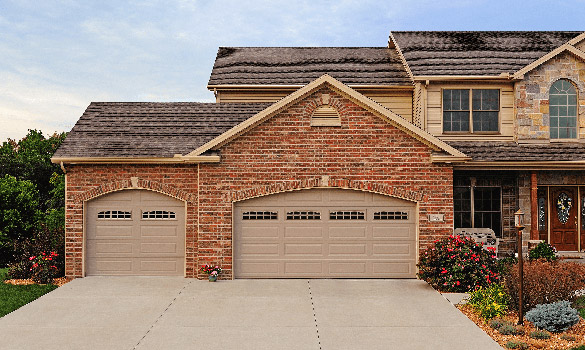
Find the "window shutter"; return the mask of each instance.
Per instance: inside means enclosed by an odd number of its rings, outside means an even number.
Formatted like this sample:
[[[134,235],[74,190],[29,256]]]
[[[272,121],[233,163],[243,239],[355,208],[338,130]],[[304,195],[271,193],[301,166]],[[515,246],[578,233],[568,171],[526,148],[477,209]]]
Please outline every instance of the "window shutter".
[[[336,109],[328,105],[322,105],[316,109],[313,113],[311,117],[311,126],[341,126],[341,122],[339,114]]]

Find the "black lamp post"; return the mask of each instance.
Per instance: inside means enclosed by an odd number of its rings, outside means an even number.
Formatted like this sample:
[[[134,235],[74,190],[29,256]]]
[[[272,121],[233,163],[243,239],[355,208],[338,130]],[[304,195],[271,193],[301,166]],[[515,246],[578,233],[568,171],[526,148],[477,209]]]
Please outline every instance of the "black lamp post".
[[[523,324],[523,273],[523,265],[522,242],[522,232],[525,227],[524,220],[524,213],[519,209],[515,214],[515,226],[517,230],[517,244],[518,258],[519,280],[519,290],[518,294],[519,300],[519,313],[518,324],[521,325]]]

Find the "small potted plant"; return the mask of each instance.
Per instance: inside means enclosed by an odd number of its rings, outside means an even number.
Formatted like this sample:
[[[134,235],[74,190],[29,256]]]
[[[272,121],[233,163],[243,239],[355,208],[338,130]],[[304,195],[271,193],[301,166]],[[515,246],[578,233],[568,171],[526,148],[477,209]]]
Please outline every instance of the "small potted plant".
[[[201,268],[201,272],[203,272],[207,274],[210,282],[215,282],[217,279],[219,274],[222,270],[219,266],[215,266],[206,264]]]

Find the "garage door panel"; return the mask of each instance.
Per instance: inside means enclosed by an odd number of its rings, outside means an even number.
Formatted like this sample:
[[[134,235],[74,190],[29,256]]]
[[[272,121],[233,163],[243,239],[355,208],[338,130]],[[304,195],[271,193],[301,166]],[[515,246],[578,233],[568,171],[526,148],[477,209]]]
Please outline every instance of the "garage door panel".
[[[319,256],[323,255],[324,249],[322,244],[310,244],[288,243],[284,243],[284,255],[288,257],[288,256],[299,255],[308,256],[315,255]]]
[[[409,261],[391,261],[387,262],[373,262],[372,266],[373,268],[373,273],[376,275],[386,275],[390,274],[395,275],[398,277],[411,277],[415,273],[413,264]]]
[[[86,231],[86,275],[184,275],[185,235],[185,219],[184,204],[180,201],[159,193],[142,190],[126,190],[102,196],[87,203]],[[114,210],[132,213],[122,220],[115,219],[116,215],[102,214]],[[151,215],[143,215],[144,212],[159,211]],[[125,202],[125,207],[119,204]],[[98,213],[102,212],[101,219]]]
[[[279,238],[279,227],[277,226],[268,227],[264,226],[243,226],[241,233],[242,238],[250,238],[248,239],[257,238]]]
[[[366,274],[367,270],[366,268],[367,262],[329,262],[328,266],[328,270],[331,275],[346,276],[352,276],[357,274],[360,275]]]
[[[109,225],[104,225],[100,224],[95,226],[95,233],[92,239],[127,239],[133,237],[133,226]]]
[[[375,239],[381,239],[385,238],[390,239],[396,239],[411,240],[414,235],[414,227],[410,226],[382,226],[372,228],[372,237]]]
[[[389,258],[397,258],[395,257],[404,258],[415,258],[415,243],[413,242],[411,243],[395,243],[391,244],[385,243],[375,243],[372,245],[373,251],[373,256],[386,256]]]
[[[330,243],[328,246],[329,250],[329,256],[343,256],[347,255],[356,256],[367,256],[367,243],[341,244],[337,244],[339,243],[334,244]]]
[[[322,275],[323,269],[323,263],[320,261],[309,262],[311,261],[304,262],[296,261],[284,261],[284,276],[288,275],[292,277],[305,276],[318,276]]]
[[[343,277],[348,278],[388,277],[403,278],[415,278],[416,246],[416,212],[415,203],[366,192],[338,189],[314,189],[278,194],[249,200],[235,204],[236,214],[234,221],[234,271],[236,277],[255,278]],[[243,220],[241,213],[251,210],[278,212],[278,220]],[[244,246],[255,244],[254,254],[244,254]],[[275,247],[270,250],[260,243],[278,244],[279,249],[277,255]],[[273,235],[266,237],[266,229],[272,229]],[[263,249],[272,255],[261,256]]]
[[[171,254],[175,255],[180,254],[178,247],[176,243],[146,243],[142,242],[140,245],[140,253],[145,254],[153,254],[160,255]]]
[[[279,266],[283,263],[279,262],[270,261],[264,262],[242,262],[239,266],[239,271],[242,276],[253,277],[257,276],[266,277],[275,277],[279,276]]]
[[[370,199],[372,195],[371,193],[355,191],[350,195],[348,196],[347,192],[341,191],[330,191],[329,194],[329,202],[336,204],[340,202],[345,203],[349,202],[356,203],[364,203],[369,202],[368,199]]]
[[[323,238],[324,227],[305,226],[297,227],[286,226],[285,228],[284,237],[288,239],[299,238]]]
[[[175,239],[179,237],[179,229],[176,225],[170,226],[140,226],[140,233],[141,237],[146,238],[166,238]]]
[[[239,252],[241,256],[279,256],[279,243],[247,243],[241,245]]]
[[[334,227],[330,227],[328,231],[330,238],[347,238],[345,239],[366,238],[366,229],[365,225],[363,226],[354,227],[348,226]]]
[[[96,256],[108,254],[114,254],[118,255],[123,254],[130,256],[134,251],[132,242],[118,242],[114,243],[112,242],[108,243],[104,242],[96,242],[88,246],[88,253],[95,253]]]

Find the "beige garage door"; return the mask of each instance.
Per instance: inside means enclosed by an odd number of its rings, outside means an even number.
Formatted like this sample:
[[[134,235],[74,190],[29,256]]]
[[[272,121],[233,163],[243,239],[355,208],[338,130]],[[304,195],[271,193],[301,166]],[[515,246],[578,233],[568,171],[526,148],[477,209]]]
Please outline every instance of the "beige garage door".
[[[185,211],[183,202],[160,193],[143,190],[126,190],[108,194],[88,202],[86,221],[86,275],[171,275],[184,276],[185,237]]]
[[[416,207],[414,203],[398,199],[366,192],[338,189],[311,189],[267,196],[240,202],[235,205],[234,267],[236,278],[286,278],[311,277],[330,278],[334,277],[349,278],[414,278],[416,259]]]

